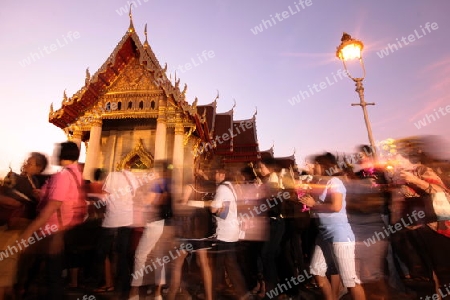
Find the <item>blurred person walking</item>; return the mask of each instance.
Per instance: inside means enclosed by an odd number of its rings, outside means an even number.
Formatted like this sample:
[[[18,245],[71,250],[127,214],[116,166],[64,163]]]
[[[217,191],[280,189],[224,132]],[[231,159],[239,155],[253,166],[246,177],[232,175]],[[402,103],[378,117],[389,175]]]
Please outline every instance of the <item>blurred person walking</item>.
[[[14,242],[36,216],[36,209],[39,199],[41,181],[37,178],[47,167],[48,161],[46,156],[37,152],[32,152],[22,165],[20,175],[10,171],[0,187],[0,226],[3,225],[0,235],[0,251],[6,251]],[[13,286],[17,280],[18,266],[28,269],[33,262],[16,253],[5,258],[0,259],[0,299],[6,296],[13,293]],[[20,277],[22,282],[25,277],[27,272],[23,272]]]
[[[173,166],[166,161],[155,161],[154,167],[155,177],[154,181],[150,183],[150,189],[144,192],[144,204],[148,209],[146,215],[146,224],[135,253],[134,261],[134,265],[129,296],[129,300],[135,300],[139,299],[139,287],[153,283],[155,284],[154,299],[158,300],[162,300],[161,290],[163,285],[166,284],[166,276],[165,265],[160,265],[154,264],[145,265],[149,255],[152,253],[156,258],[162,257],[165,247],[164,242],[170,241],[170,229],[166,228],[169,239],[157,244],[163,235],[165,228],[165,220],[172,218],[172,172]],[[155,278],[149,282],[145,282],[144,278]],[[148,276],[148,269],[150,269],[152,276]]]
[[[450,192],[436,172],[431,168],[422,164],[418,164],[411,170],[401,170],[399,176],[405,182],[401,189],[404,193],[404,207],[402,211],[403,218],[407,222],[409,230],[405,230],[407,242],[412,245],[412,253],[405,253],[404,249],[398,249],[404,258],[409,264],[413,276],[421,274],[425,275],[425,281],[434,282],[435,292],[439,295],[439,291],[446,287],[446,283],[450,282],[450,263],[447,257],[450,247],[450,222],[448,219],[450,212],[446,211],[447,217],[439,216],[432,198],[442,196],[443,201],[450,202]],[[423,269],[421,273],[412,266],[408,258],[409,255],[414,255],[419,257],[420,264]],[[413,214],[417,216],[417,211],[419,214],[419,218],[412,218]]]
[[[279,280],[279,268],[277,265],[277,259],[281,252],[281,244],[283,236],[285,232],[285,221],[282,212],[283,204],[280,199],[276,200],[274,196],[278,195],[281,189],[279,177],[277,173],[278,166],[274,158],[265,158],[260,162],[259,166],[262,184],[258,187],[259,198],[268,204],[269,208],[267,215],[269,223],[268,235],[262,245],[261,252],[263,275],[263,280],[259,294],[261,296],[265,294],[265,292],[273,290],[276,286]]]
[[[338,170],[335,156],[330,153],[326,153],[316,157],[315,174],[321,176],[317,194],[308,194],[300,198],[300,201],[311,208],[312,212],[317,215],[319,226],[319,232],[310,265],[310,273],[315,276],[316,282],[321,289],[325,300],[338,300],[340,282],[349,289],[352,299],[357,300],[362,300],[366,299],[365,294],[360,281],[356,274],[355,261],[355,237],[348,221],[346,209],[346,189],[341,179],[335,173],[331,176],[325,176],[329,170]],[[327,274],[331,274],[331,284],[327,277]]]
[[[30,241],[31,238],[39,236],[40,242],[31,245],[41,248],[44,256],[47,284],[46,299],[63,299],[63,291],[64,287],[62,275],[63,266],[64,237],[67,230],[76,226],[82,222],[85,216],[86,210],[86,204],[84,195],[82,195],[80,187],[83,183],[81,170],[78,164],[78,160],[80,152],[76,143],[70,142],[65,142],[57,145],[56,151],[58,164],[63,167],[61,171],[52,176],[48,182],[42,188],[40,202],[37,207],[38,215],[36,219],[26,228],[19,239]],[[44,232],[41,228],[51,228]]]
[[[18,227],[23,228],[27,226],[30,220],[36,218],[36,207],[38,203],[40,195],[40,188],[42,183],[39,179],[39,175],[47,168],[48,161],[46,156],[38,152],[32,152],[22,165],[20,174],[10,171],[0,186],[0,225],[7,224],[11,227],[16,228]]]
[[[237,196],[232,184],[229,180],[229,174],[227,170],[220,168],[215,171],[215,179],[217,186],[216,193],[214,199],[211,203],[211,211],[215,216],[217,223],[216,232],[215,236],[217,240],[216,249],[217,252],[215,266],[214,286],[216,289],[215,293],[220,295],[224,282],[224,276],[226,272],[236,294],[239,299],[245,299],[247,296],[247,291],[245,285],[245,280],[242,274],[240,267],[237,262],[236,252],[240,229],[237,213]]]
[[[174,203],[174,213],[173,224],[176,238],[179,244],[190,244],[192,247],[192,251],[181,251],[179,257],[171,262],[172,266],[172,273],[169,292],[167,296],[167,300],[174,300],[177,294],[181,289],[182,267],[188,255],[195,255],[201,272],[201,277],[203,281],[204,293],[204,300],[213,300],[212,289],[212,274],[207,251],[211,248],[211,241],[207,239],[209,232],[205,218],[205,208],[198,208],[189,205],[189,201],[196,190],[192,184],[185,184],[180,201]],[[201,179],[208,179],[206,176]]]
[[[131,163],[127,161],[123,170],[109,173],[103,186],[104,195],[103,199],[106,205],[104,218],[102,224],[102,228],[96,250],[96,262],[104,267],[104,284],[96,283],[101,286],[93,290],[94,293],[111,292],[117,290],[123,295],[128,295],[131,275],[131,268],[129,256],[132,227],[134,223],[133,214],[133,203],[136,190],[139,186],[139,182],[131,171]],[[117,252],[117,263],[114,271],[112,267],[112,253]],[[97,267],[95,277],[98,281],[102,275],[101,269]],[[117,280],[113,277],[116,273]]]

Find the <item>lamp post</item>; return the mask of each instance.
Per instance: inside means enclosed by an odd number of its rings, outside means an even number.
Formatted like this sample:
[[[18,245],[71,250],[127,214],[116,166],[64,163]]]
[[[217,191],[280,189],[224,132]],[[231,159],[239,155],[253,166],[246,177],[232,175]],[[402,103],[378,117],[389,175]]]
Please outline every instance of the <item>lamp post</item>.
[[[365,77],[366,73],[362,57],[362,51],[364,46],[362,42],[358,40],[354,39],[348,34],[344,32],[341,40],[341,44],[337,48],[336,55],[339,59],[343,61],[344,67],[347,74],[355,83],[356,88],[355,90],[358,94],[361,102],[350,104],[353,106],[361,106],[363,111],[364,118],[368,134],[369,141],[372,149],[375,160],[377,158],[376,147],[373,137],[372,132],[371,126],[366,106],[369,105],[375,105],[375,103],[369,103],[365,102],[364,97],[364,92],[363,81]],[[362,77],[355,78],[351,76],[347,68],[346,61],[355,59],[358,59],[362,68],[363,73]]]

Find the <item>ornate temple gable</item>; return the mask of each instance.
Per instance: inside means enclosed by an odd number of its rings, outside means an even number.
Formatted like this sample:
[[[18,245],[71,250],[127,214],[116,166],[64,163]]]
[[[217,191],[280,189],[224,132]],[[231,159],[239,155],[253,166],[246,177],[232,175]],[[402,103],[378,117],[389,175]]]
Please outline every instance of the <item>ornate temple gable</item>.
[[[181,92],[179,88],[180,80],[176,80],[174,84],[166,77],[167,64],[163,69],[160,65],[146,39],[145,45],[141,44],[130,19],[130,26],[126,33],[105,62],[92,77],[87,69],[86,74],[85,85],[71,97],[69,98],[64,94],[60,109],[54,111],[52,103],[50,109],[48,121],[61,128],[65,128],[70,125],[76,123],[78,119],[84,115],[86,111],[96,106],[98,102],[106,99],[99,99],[110,91],[113,83],[117,91],[125,92],[134,88],[136,92],[146,91],[147,93],[156,92],[158,86],[165,95],[167,100],[178,107],[182,108],[182,111],[193,116],[191,106],[185,101],[186,85]],[[126,76],[134,76],[127,86],[124,81]],[[138,80],[141,75],[144,80],[142,83]],[[145,76],[145,71],[153,76]],[[153,82],[149,81],[153,78]]]
[[[117,77],[117,79],[113,82],[104,95],[99,98],[98,106],[102,108],[104,119],[139,118],[158,118],[159,100],[165,99],[164,91],[155,84],[152,76],[145,66],[141,65],[138,59],[132,59],[124,68]]]
[[[125,165],[128,163],[130,164],[132,169],[139,169],[143,170],[153,168],[154,158],[143,146],[142,140],[139,140],[137,144],[133,150],[120,160],[116,167],[117,171],[124,169]]]
[[[108,90],[106,94],[121,93],[151,92],[158,93],[162,93],[162,89],[156,84],[154,78],[150,73],[145,66],[141,65],[137,59],[134,59],[125,67],[115,81]]]

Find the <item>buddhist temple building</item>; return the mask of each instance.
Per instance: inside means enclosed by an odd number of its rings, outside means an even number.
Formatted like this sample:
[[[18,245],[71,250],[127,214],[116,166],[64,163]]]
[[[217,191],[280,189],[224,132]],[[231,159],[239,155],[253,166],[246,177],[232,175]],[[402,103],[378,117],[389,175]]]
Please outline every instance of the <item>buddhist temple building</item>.
[[[69,140],[86,145],[86,156],[83,176],[87,179],[92,179],[94,168],[103,168],[109,171],[121,170],[126,163],[131,163],[132,169],[139,170],[152,169],[155,160],[167,159],[172,162],[174,169],[184,171],[176,173],[182,183],[186,179],[192,179],[193,171],[201,166],[217,162],[238,168],[261,159],[256,130],[256,112],[247,120],[233,120],[234,107],[222,114],[216,111],[218,96],[211,104],[197,105],[198,99],[194,99],[190,105],[186,98],[187,84],[180,88],[180,79],[171,80],[166,74],[167,64],[163,67],[156,57],[147,40],[147,29],[144,30],[145,42],[141,42],[135,30],[130,11],[130,25],[123,37],[101,67],[92,75],[86,70],[85,84],[70,98],[64,92],[61,107],[55,110],[51,104],[49,115],[49,122],[64,130]]]

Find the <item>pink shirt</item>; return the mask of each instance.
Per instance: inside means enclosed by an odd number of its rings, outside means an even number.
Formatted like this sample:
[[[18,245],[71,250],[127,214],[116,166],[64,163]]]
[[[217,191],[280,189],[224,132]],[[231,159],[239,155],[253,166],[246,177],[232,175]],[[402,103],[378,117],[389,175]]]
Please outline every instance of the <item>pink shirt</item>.
[[[61,171],[53,175],[42,188],[41,193],[42,197],[37,209],[39,213],[49,200],[61,201],[62,205],[60,206],[61,214],[61,221],[59,220],[57,212],[53,213],[47,222],[49,226],[55,225],[59,228],[62,222],[62,226],[67,226],[72,221],[74,213],[73,209],[74,205],[79,199],[79,189],[74,177],[67,169],[71,168],[77,179],[80,185],[82,181],[82,175],[78,164],[71,164],[62,169]]]

